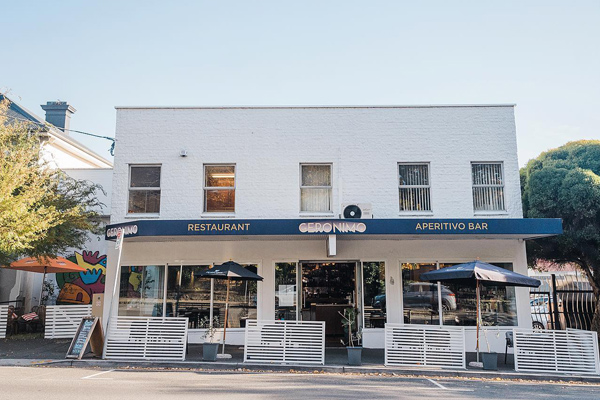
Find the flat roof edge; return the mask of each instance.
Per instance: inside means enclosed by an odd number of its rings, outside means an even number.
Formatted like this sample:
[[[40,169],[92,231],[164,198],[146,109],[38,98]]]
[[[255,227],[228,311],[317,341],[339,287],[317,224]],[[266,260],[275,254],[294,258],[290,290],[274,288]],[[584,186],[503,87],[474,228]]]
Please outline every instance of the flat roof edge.
[[[499,104],[442,104],[420,105],[341,105],[319,106],[315,105],[305,106],[300,105],[296,106],[115,106],[116,110],[125,109],[132,109],[136,110],[149,109],[385,109],[408,108],[469,108],[486,107],[490,108],[497,107],[516,107],[516,103],[501,103]]]

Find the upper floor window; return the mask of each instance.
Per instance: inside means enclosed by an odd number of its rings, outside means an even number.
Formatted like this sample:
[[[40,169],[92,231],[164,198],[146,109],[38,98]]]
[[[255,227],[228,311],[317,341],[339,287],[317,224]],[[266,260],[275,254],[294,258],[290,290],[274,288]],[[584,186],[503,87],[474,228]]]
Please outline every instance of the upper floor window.
[[[502,163],[472,163],[473,204],[474,206],[474,211],[505,211],[503,168]]]
[[[161,180],[161,165],[131,165],[129,177],[129,190],[128,213],[160,213],[160,198],[161,192],[160,188]]]
[[[204,212],[218,212],[231,213],[235,212],[235,165],[204,165],[205,178],[204,183]]]
[[[399,178],[399,201],[400,211],[431,211],[430,185],[429,170],[429,163],[398,164]]]
[[[331,212],[332,182],[331,171],[331,164],[301,164],[301,212],[321,212],[326,213]]]

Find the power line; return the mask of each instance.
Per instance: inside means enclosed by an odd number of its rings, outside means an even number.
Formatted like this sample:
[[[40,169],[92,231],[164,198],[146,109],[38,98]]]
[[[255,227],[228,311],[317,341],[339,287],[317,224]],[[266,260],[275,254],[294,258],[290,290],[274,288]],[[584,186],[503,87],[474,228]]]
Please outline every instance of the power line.
[[[29,119],[25,119],[11,116],[9,118],[17,120],[24,122],[31,123],[38,125],[42,127],[53,127],[58,130],[71,132],[78,133],[98,138],[110,140],[112,143],[109,151],[112,156],[114,156],[114,151],[116,139],[111,137],[106,136],[98,135],[87,132],[76,130],[60,128],[53,125],[47,122],[43,123],[35,121]]]

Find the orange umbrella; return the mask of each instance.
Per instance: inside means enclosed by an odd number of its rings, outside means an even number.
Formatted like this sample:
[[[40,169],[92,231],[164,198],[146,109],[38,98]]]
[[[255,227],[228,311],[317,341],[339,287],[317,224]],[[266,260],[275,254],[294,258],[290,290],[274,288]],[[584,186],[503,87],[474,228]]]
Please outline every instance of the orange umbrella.
[[[10,269],[41,273],[53,273],[76,272],[85,272],[86,269],[62,257],[57,257],[56,259],[48,258],[42,258],[39,260],[32,257],[28,257],[14,262],[6,268]]]
[[[81,272],[85,272],[86,268],[80,266],[62,257],[52,258],[42,258],[39,260],[32,257],[27,257],[14,262],[7,267],[7,269],[20,270],[38,273],[43,273],[44,275],[42,282],[42,290],[40,293],[40,305],[41,303],[41,296],[43,289],[43,284],[45,280],[45,275],[48,273]]]

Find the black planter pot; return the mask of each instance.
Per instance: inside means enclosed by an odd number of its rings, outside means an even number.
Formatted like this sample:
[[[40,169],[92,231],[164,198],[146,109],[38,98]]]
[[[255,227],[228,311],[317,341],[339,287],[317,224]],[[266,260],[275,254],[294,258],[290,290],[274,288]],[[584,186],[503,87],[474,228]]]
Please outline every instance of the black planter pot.
[[[203,360],[206,361],[216,361],[218,352],[218,348],[219,344],[217,343],[203,343]]]
[[[480,353],[483,364],[483,369],[486,370],[498,370],[498,355],[496,352],[492,352],[486,353],[487,352],[483,352],[481,353]]]
[[[348,364],[352,366],[358,366],[362,365],[362,347],[349,347],[348,345],[347,349],[348,355]]]

